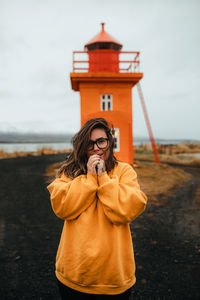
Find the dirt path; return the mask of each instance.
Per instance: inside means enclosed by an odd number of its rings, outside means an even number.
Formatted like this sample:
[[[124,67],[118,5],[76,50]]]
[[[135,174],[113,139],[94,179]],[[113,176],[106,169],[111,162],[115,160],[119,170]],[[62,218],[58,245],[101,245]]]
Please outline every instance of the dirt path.
[[[174,191],[174,196],[169,198],[162,196],[160,200],[165,205],[157,206],[149,206],[141,217],[131,224],[136,255],[137,268],[137,283],[135,287],[134,299],[200,299],[200,238],[199,234],[200,230],[200,206],[196,202],[196,191],[198,186],[200,186],[200,169],[190,168],[183,168],[193,175],[192,180],[180,190]]]
[[[59,299],[54,274],[54,261],[62,225],[62,221],[55,217],[50,207],[49,196],[43,174],[48,165],[64,160],[64,154],[33,157],[26,157],[0,160],[0,259],[1,263],[0,274],[0,299],[4,300],[11,299],[42,299],[55,300]],[[199,199],[196,192],[200,186],[200,169],[186,168],[193,175],[192,180],[180,190],[174,192],[174,196],[169,198],[162,196],[163,206],[148,206],[144,214],[131,224],[131,229],[133,237],[137,270],[137,282],[134,288],[132,299],[200,299],[199,279],[200,275],[200,245],[199,228],[200,210]]]

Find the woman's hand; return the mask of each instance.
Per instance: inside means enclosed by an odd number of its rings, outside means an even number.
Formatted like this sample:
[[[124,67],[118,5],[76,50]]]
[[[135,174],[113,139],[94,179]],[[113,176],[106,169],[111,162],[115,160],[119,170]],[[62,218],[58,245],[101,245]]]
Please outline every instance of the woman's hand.
[[[99,156],[95,154],[96,155],[91,155],[88,160],[87,165],[87,169],[90,173],[95,174],[97,174],[96,169],[97,164],[100,162],[100,158]]]
[[[104,160],[100,159],[99,155],[93,155],[89,157],[87,165],[87,168],[90,173],[100,175],[105,172],[105,165]]]
[[[104,160],[100,159],[100,160],[97,164],[97,174],[100,175],[105,172],[105,165]]]

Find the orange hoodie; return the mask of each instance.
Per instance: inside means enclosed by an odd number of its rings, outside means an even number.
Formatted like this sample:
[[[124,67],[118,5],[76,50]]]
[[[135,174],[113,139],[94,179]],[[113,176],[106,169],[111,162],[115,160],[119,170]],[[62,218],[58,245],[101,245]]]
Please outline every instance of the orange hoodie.
[[[129,164],[119,162],[109,173],[105,172],[99,176],[89,173],[86,175],[80,175],[74,179],[68,178],[63,173],[61,177],[56,179],[47,187],[50,193],[52,206],[55,214],[60,218],[65,220],[60,241],[56,258],[56,276],[64,285],[81,292],[95,294],[118,294],[122,293],[131,287],[136,282],[135,273],[135,266],[131,234],[128,223],[135,219],[145,208],[147,199],[144,193],[140,189],[137,179],[136,173]]]

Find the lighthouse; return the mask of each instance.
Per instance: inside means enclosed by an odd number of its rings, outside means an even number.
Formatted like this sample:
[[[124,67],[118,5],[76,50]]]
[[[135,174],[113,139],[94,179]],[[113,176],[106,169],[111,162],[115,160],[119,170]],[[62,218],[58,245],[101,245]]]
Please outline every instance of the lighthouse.
[[[128,163],[133,164],[133,156],[132,103],[132,88],[142,79],[143,75],[139,70],[139,51],[122,51],[122,45],[118,41],[105,31],[105,24],[101,22],[101,31],[92,39],[84,45],[84,51],[73,51],[73,71],[70,75],[72,89],[80,93],[81,126],[89,119],[101,117],[112,123],[114,127],[112,131],[115,141],[114,152],[117,159]]]

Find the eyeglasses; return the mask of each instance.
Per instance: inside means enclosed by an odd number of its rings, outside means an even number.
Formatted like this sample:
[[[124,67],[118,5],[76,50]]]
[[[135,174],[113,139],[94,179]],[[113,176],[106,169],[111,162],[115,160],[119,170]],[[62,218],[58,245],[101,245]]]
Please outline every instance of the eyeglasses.
[[[107,148],[109,139],[107,138],[100,138],[95,141],[90,140],[88,146],[88,150],[93,150],[94,148],[95,143],[99,149],[103,149]]]

